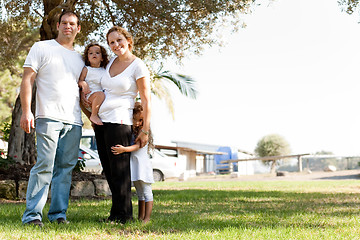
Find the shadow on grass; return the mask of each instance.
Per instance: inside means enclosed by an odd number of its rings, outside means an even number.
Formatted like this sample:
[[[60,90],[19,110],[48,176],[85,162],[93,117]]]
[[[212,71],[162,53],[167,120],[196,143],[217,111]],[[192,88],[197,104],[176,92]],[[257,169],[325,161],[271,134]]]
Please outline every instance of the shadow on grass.
[[[335,193],[331,194],[317,193],[300,193],[277,191],[231,191],[209,190],[158,190],[153,192],[157,200],[156,209],[156,219],[161,221],[160,225],[170,229],[187,230],[191,229],[198,230],[220,229],[232,227],[237,228],[272,228],[277,227],[324,228],[337,226],[342,224],[346,224],[346,221],[337,221],[337,219],[352,218],[360,219],[359,204],[360,202],[358,194],[353,194]]]
[[[154,207],[151,223],[144,226],[137,223],[132,223],[124,225],[112,225],[100,223],[99,220],[108,216],[112,200],[88,199],[71,200],[69,207],[68,217],[72,224],[73,228],[82,228],[113,229],[131,231],[149,231],[161,234],[177,232],[200,231],[214,231],[228,228],[247,229],[278,228],[339,228],[344,227],[348,224],[359,222],[360,216],[360,201],[358,194],[348,193],[301,193],[280,191],[216,190],[186,189],[188,190],[154,190]],[[8,225],[21,224],[20,219],[26,204],[2,203],[0,207],[0,225]],[[137,199],[133,197],[134,217],[137,213]],[[48,211],[48,203],[45,208],[44,213]]]
[[[358,174],[353,174],[351,175],[340,175],[336,176],[322,177],[321,177],[317,179],[324,180],[358,180],[360,179],[360,175]]]

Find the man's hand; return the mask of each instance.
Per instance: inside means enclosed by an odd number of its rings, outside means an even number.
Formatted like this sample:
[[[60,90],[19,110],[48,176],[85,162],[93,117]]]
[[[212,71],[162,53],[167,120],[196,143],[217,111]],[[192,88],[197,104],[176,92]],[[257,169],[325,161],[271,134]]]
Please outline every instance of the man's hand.
[[[20,127],[27,133],[30,133],[31,129],[35,128],[35,123],[33,114],[31,112],[29,113],[23,113],[21,117],[20,123]]]

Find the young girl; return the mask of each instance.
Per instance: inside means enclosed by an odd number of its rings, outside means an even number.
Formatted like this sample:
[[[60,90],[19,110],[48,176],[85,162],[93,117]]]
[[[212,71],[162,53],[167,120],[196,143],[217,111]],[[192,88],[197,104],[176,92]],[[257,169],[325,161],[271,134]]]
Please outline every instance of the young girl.
[[[134,139],[142,132],[148,135],[149,139],[148,144],[141,148],[139,142],[137,142],[133,145],[126,147],[118,145],[111,147],[113,154],[117,155],[126,152],[131,152],[130,162],[131,176],[131,180],[135,186],[138,198],[138,219],[146,223],[150,220],[153,204],[153,195],[151,185],[151,183],[154,183],[153,176],[153,171],[150,159],[148,153],[149,148],[154,149],[152,134],[150,129],[149,132],[144,132],[142,128],[143,126],[143,108],[139,102],[136,102],[133,111],[133,129]]]
[[[100,82],[102,75],[106,72],[105,68],[108,62],[108,56],[105,48],[100,45],[96,43],[91,43],[86,46],[83,57],[84,58],[85,66],[82,71],[78,83],[79,87],[85,95],[87,100],[91,102],[91,108],[86,108],[91,112],[90,121],[98,125],[104,125],[98,115],[98,113],[100,106],[105,99],[105,95],[102,90]]]

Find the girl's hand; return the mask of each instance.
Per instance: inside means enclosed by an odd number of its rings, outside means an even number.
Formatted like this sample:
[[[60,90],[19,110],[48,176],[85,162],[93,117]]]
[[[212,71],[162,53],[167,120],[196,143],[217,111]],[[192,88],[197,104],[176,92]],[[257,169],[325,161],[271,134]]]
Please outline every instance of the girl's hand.
[[[148,142],[148,135],[141,131],[137,138],[136,138],[135,142],[139,142],[140,144],[140,148],[144,147]]]
[[[116,145],[112,147],[111,146],[111,150],[114,155],[118,155],[125,152],[125,147],[121,145]]]

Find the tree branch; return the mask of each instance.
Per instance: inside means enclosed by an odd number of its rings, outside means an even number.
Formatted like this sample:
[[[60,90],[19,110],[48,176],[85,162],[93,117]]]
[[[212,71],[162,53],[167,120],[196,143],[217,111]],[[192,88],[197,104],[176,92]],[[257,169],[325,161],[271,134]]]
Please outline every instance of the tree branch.
[[[44,18],[43,14],[42,16],[41,13],[38,12],[37,9],[34,9],[32,10],[42,18]]]
[[[112,13],[109,5],[106,1],[107,0],[102,0],[102,1],[106,8],[110,16],[111,20],[114,26],[115,24],[116,26],[116,20]]]

